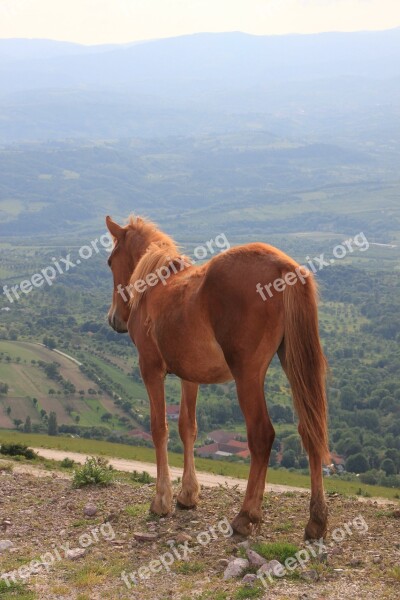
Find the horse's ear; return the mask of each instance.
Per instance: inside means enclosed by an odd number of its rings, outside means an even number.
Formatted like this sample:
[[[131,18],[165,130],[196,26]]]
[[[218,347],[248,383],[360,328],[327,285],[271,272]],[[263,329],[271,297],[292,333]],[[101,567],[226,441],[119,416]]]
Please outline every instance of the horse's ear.
[[[115,222],[114,222],[110,216],[106,216],[106,225],[108,229],[112,236],[118,240],[120,240],[124,234],[125,230],[125,229],[120,226]]]

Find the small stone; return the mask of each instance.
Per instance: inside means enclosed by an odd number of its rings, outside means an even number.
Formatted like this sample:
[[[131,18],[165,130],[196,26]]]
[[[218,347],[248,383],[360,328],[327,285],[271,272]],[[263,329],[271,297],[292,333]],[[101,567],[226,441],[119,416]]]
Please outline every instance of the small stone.
[[[14,544],[9,540],[0,540],[0,552],[4,552],[12,548],[13,548]]]
[[[92,517],[96,515],[97,511],[97,507],[93,504],[87,504],[84,509],[84,515],[87,516]]]
[[[223,575],[224,580],[240,577],[245,569],[249,568],[249,561],[246,559],[240,558],[236,558],[229,563],[224,572],[224,577]]]
[[[154,533],[136,532],[133,535],[134,539],[138,541],[146,542],[155,541],[158,537],[158,535]]]
[[[219,559],[216,564],[216,567],[220,569],[226,569],[230,561],[228,559],[222,558],[223,559]]]
[[[380,564],[382,561],[382,557],[378,555],[377,555],[373,557],[373,563],[376,564]]]
[[[190,535],[183,533],[179,533],[176,537],[176,542],[178,543],[182,543],[192,541],[192,537]]]
[[[249,541],[247,540],[244,541],[239,543],[236,545],[240,548],[248,549],[249,547]]]
[[[257,578],[256,574],[248,573],[243,577],[242,582],[242,583],[248,585],[252,586],[252,585],[255,581]]]
[[[364,564],[362,560],[358,558],[354,558],[350,560],[349,565],[353,567],[358,567],[363,565]]]
[[[12,525],[12,523],[11,521],[7,519],[3,519],[2,524],[1,522],[1,527],[4,532],[6,532],[8,528]]]
[[[76,560],[82,557],[86,554],[86,550],[81,548],[77,548],[68,550],[67,551],[65,555],[66,557],[67,558],[71,560]]]
[[[285,567],[278,561],[276,560],[272,560],[268,562],[267,562],[260,567],[257,572],[259,574],[271,574],[275,576],[278,576],[285,571]]]
[[[250,549],[247,549],[246,554],[251,566],[260,567],[268,562],[267,561],[264,557],[263,557],[254,551]]]

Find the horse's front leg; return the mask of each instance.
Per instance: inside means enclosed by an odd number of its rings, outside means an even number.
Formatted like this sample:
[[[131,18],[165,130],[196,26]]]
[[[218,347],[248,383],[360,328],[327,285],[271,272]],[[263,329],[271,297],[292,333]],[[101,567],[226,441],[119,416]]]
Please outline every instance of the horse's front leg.
[[[156,494],[151,504],[150,511],[158,515],[165,515],[171,512],[172,498],[173,494],[168,463],[168,454],[167,450],[168,436],[168,426],[166,418],[166,410],[164,386],[164,370],[157,367],[149,367],[141,362],[140,366],[144,382],[149,396],[151,416],[151,431],[156,453],[157,469],[157,473]]]
[[[199,484],[196,476],[194,460],[194,444],[197,434],[196,411],[196,404],[198,389],[198,384],[182,380],[181,384],[182,390],[182,394],[179,419],[179,433],[184,446],[184,470],[182,480],[182,487],[177,498],[177,503],[178,507],[186,509],[193,508],[197,505],[199,492]]]

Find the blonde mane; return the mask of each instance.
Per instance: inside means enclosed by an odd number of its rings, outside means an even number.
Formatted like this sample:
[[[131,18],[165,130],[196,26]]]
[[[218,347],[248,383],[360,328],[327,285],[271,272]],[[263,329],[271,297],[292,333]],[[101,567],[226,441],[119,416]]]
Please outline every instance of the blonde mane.
[[[180,270],[180,265],[184,264],[185,267],[190,266],[191,262],[189,258],[181,254],[178,246],[172,238],[157,229],[154,223],[152,222],[131,216],[127,227],[144,236],[149,243],[144,254],[139,260],[130,278],[129,287],[130,302],[129,302],[131,309],[137,309],[149,286],[147,282],[143,290],[137,289],[144,286],[134,286],[139,282],[146,282],[147,277],[152,274],[158,278],[157,285],[160,280],[159,274],[161,270],[165,278]],[[175,265],[179,265],[177,269]]]

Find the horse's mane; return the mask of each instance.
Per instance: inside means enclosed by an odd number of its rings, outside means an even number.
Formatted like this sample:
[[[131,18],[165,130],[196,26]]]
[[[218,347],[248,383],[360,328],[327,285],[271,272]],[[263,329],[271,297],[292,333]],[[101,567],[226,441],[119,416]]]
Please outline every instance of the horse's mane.
[[[148,244],[145,252],[138,262],[130,278],[129,286],[130,302],[131,309],[136,309],[147,290],[147,283],[144,291],[138,291],[134,284],[139,280],[145,281],[147,276],[153,273],[157,275],[157,271],[163,267],[168,268],[171,275],[174,271],[171,266],[184,261],[186,266],[190,266],[191,262],[187,257],[181,254],[179,247],[172,238],[158,229],[155,224],[150,221],[130,216],[127,228],[142,236]]]

